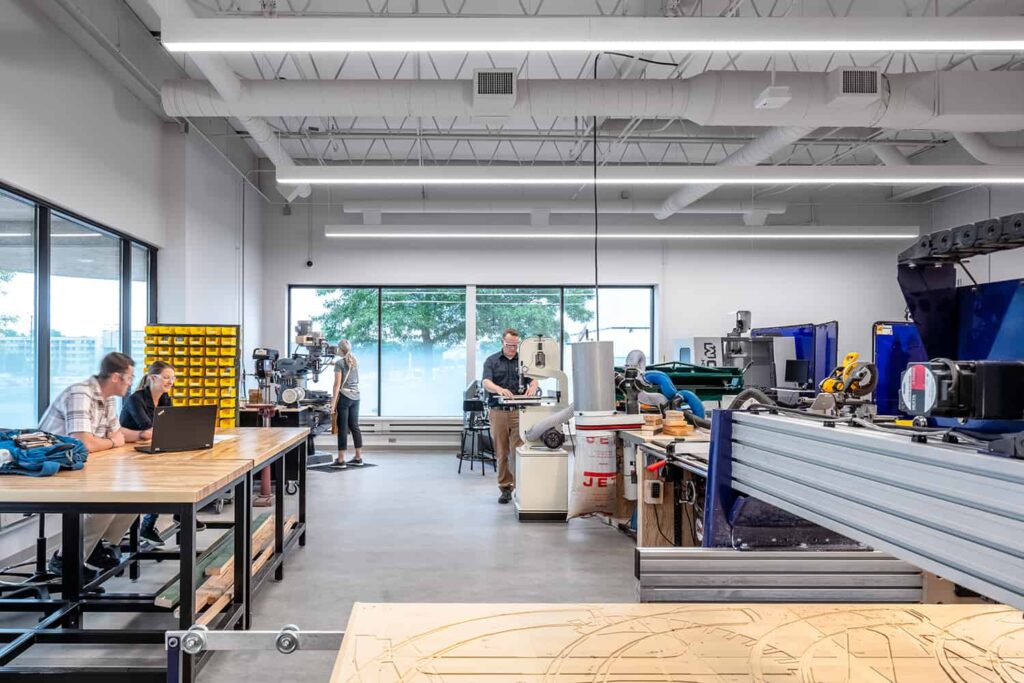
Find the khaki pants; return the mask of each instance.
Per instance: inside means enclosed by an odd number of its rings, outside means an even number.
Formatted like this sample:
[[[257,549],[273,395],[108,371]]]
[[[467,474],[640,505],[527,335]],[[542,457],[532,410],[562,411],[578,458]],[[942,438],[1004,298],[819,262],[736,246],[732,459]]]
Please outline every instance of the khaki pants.
[[[515,449],[523,443],[519,433],[519,410],[507,410],[490,409],[489,414],[491,434],[497,462],[498,486],[502,489],[512,489],[515,485]]]
[[[83,518],[83,549],[84,557],[88,558],[101,539],[105,538],[112,544],[118,544],[139,515],[125,514],[85,514]]]

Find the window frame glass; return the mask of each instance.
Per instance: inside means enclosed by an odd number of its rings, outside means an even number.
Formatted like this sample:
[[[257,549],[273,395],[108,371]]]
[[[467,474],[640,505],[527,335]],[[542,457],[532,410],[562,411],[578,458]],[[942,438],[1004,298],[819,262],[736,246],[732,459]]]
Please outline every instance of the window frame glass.
[[[131,308],[132,256],[144,250],[148,255],[146,296],[147,300],[145,324],[152,324],[157,318],[156,302],[157,258],[158,249],[153,245],[32,194],[0,182],[0,195],[31,206],[35,212],[33,241],[34,261],[34,336],[33,342],[35,358],[35,418],[30,424],[2,425],[16,427],[33,428],[54,397],[51,391],[51,361],[52,321],[51,298],[53,247],[51,224],[55,220],[66,221],[118,241],[118,280],[119,332],[116,349],[131,354]],[[142,364],[145,360],[137,357],[136,362]]]

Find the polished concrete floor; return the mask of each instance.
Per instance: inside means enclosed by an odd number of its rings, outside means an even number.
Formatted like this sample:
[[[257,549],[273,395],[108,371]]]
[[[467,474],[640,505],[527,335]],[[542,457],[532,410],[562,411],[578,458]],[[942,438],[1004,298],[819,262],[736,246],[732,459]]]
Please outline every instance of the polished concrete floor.
[[[635,602],[632,541],[597,520],[575,520],[568,524],[518,524],[511,505],[500,505],[493,469],[482,478],[477,470],[456,475],[457,460],[450,455],[366,454],[378,467],[332,474],[310,473],[309,544],[288,561],[285,582],[267,585],[256,599],[255,629],[277,629],[290,622],[306,629],[343,630],[353,602]],[[275,653],[255,656],[223,654],[212,660],[199,681],[274,681],[301,680],[311,683],[328,680],[335,653],[301,653],[285,657]]]
[[[353,602],[634,602],[633,541],[597,520],[575,520],[568,524],[520,524],[511,505],[497,505],[498,492],[493,469],[481,477],[478,469],[456,474],[457,461],[452,455],[373,453],[366,458],[379,466],[333,474],[309,473],[308,545],[288,557],[284,582],[268,582],[254,600],[254,629],[275,630],[290,622],[303,629],[344,630]],[[302,652],[288,656],[272,653],[219,653],[198,677],[200,682],[245,683],[296,681],[311,683],[328,680],[336,653]],[[42,648],[29,658],[58,658],[69,664],[83,657],[98,657],[105,664],[124,663],[125,651],[49,651]],[[165,580],[165,566],[147,568],[136,590],[150,590]],[[149,651],[148,656],[158,659],[162,653]],[[111,590],[133,590],[122,585]]]

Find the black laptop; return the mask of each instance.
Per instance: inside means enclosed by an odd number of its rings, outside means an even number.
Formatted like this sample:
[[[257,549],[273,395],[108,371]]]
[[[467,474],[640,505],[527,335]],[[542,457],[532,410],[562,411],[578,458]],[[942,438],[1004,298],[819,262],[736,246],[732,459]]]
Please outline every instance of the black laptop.
[[[155,454],[161,453],[208,449],[213,446],[217,417],[218,407],[214,405],[204,406],[157,407],[154,416],[152,440],[150,444],[135,447],[137,451]]]

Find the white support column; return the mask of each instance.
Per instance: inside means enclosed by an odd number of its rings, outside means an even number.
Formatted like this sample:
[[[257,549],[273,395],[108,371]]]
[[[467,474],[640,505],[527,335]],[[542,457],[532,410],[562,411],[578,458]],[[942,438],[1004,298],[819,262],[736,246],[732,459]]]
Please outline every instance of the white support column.
[[[466,288],[465,316],[466,328],[465,326],[466,344],[466,381],[467,385],[476,379],[475,363],[476,359],[476,293],[477,287],[469,284]]]

